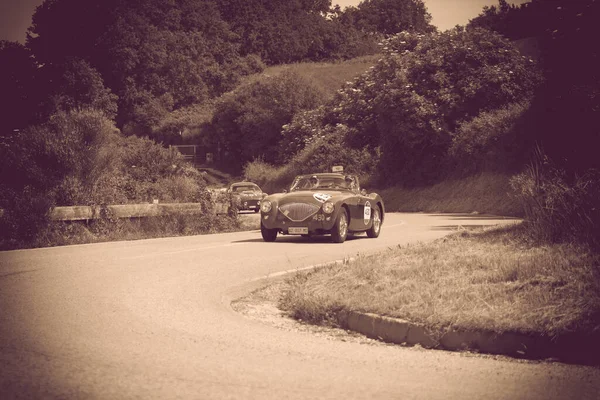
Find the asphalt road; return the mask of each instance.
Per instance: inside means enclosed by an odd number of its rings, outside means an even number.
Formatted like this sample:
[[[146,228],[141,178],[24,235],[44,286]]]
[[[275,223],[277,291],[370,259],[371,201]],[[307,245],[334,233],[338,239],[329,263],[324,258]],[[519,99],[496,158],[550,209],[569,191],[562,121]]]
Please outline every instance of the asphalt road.
[[[237,233],[74,246],[6,252],[0,252],[0,398],[163,399],[307,399],[320,398],[343,399],[598,399],[600,395],[600,369],[546,362],[526,362],[396,346],[376,346],[333,340],[303,332],[278,329],[234,312],[229,303],[257,286],[256,279],[288,270],[386,248],[401,243],[431,240],[446,234],[457,226],[510,222],[478,216],[436,216],[420,214],[388,214],[379,239],[359,237],[339,245],[322,240],[308,241],[299,237],[283,238],[274,243],[263,243],[257,231]]]

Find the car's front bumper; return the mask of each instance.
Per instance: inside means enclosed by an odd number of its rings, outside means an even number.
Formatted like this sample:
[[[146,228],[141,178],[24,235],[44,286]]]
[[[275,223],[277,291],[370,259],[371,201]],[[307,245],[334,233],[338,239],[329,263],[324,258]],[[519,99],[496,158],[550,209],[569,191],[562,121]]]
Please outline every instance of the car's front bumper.
[[[260,209],[260,200],[254,199],[246,199],[242,198],[236,203],[238,210],[256,210]]]
[[[307,234],[322,234],[329,233],[333,227],[335,222],[335,213],[329,214],[324,214],[321,209],[316,213],[301,221],[293,221],[278,210],[274,210],[268,213],[261,212],[261,221],[264,227],[268,229],[276,229],[284,234],[302,234],[300,233],[290,233],[290,228],[307,228]]]

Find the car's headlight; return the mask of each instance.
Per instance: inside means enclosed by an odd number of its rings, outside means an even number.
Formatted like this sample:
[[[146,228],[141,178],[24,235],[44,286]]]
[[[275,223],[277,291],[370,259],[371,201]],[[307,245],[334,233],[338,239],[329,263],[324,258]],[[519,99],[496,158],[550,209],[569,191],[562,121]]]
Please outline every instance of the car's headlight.
[[[267,200],[263,200],[261,204],[261,211],[265,213],[271,212],[272,204],[271,202]]]
[[[324,213],[329,214],[331,214],[334,210],[334,205],[333,203],[328,201],[329,202],[325,202],[322,207]]]

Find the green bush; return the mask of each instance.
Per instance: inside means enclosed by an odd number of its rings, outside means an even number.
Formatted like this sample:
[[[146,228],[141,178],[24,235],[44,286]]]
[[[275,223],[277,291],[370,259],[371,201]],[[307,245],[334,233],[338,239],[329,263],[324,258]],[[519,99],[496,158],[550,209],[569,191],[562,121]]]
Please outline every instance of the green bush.
[[[364,185],[375,171],[378,161],[379,153],[377,149],[372,152],[367,149],[354,149],[348,146],[344,141],[346,126],[340,125],[316,137],[303,149],[290,159],[288,163],[282,166],[274,166],[260,159],[247,163],[244,169],[245,178],[260,185],[265,192],[275,192],[288,189],[295,175],[323,172],[330,172],[332,167],[338,165],[344,166],[345,172],[357,174]]]
[[[525,115],[529,110],[530,102],[526,101],[508,105],[499,109],[481,113],[471,120],[461,123],[453,136],[449,151],[450,159],[456,164],[455,168],[464,172],[489,171],[509,171],[522,167],[525,163],[525,157],[531,146],[526,142],[530,139],[525,126],[526,122]]]
[[[278,145],[278,161],[280,165],[290,161],[291,156],[295,155],[307,146],[311,142],[317,139],[322,133],[323,120],[325,116],[325,107],[322,106],[315,109],[297,113],[290,123],[283,125],[281,132],[281,138]]]
[[[324,94],[310,82],[296,73],[289,71],[284,71],[276,76],[264,75],[254,81],[249,82],[220,99],[216,106],[212,124],[217,137],[227,154],[227,161],[240,168],[247,162],[255,158],[262,157],[269,162],[274,162],[278,159],[277,146],[282,126],[290,122],[296,112],[316,108],[324,102]]]
[[[28,128],[11,142],[0,148],[0,189],[0,208],[5,209],[5,216],[1,219],[3,240],[31,240],[48,222],[48,213],[52,206],[94,205],[150,202],[155,199],[172,202],[201,202],[206,213],[211,212],[213,206],[203,178],[199,171],[189,165],[177,151],[165,148],[148,139],[133,137],[124,138],[102,111],[86,109],[55,114],[46,123]]]
[[[102,111],[92,110],[79,110],[81,111],[60,112],[52,116],[46,123],[29,127],[18,134],[10,143],[0,148],[0,207],[6,211],[2,220],[3,228],[0,234],[3,240],[29,240],[46,224],[50,208],[59,204],[68,197],[78,198],[89,198],[89,186],[85,183],[94,181],[101,173],[106,165],[112,165],[113,154],[100,151],[118,136],[113,124]]]
[[[132,203],[139,202],[150,202],[155,199],[162,201],[183,202],[209,202],[210,195],[206,189],[206,185],[201,173],[186,162],[177,150],[164,148],[148,138],[141,138],[132,136],[122,139],[120,148],[118,149],[120,159],[118,169],[118,175],[122,178],[117,182],[123,186],[118,186],[121,192],[125,194],[126,202]]]
[[[0,219],[0,248],[7,248],[18,247],[20,243],[31,241],[37,234],[41,230],[49,223],[49,211],[53,205],[52,199],[47,192],[40,192],[29,187],[25,187],[21,192],[13,191],[4,191],[2,206],[4,212]]]

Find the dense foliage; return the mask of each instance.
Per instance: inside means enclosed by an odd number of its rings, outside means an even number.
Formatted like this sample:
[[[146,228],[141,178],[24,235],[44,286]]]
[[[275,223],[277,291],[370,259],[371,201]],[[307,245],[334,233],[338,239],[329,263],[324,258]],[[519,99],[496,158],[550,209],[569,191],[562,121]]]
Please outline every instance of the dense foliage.
[[[34,121],[37,106],[40,100],[36,87],[36,64],[31,52],[24,46],[15,42],[2,41],[0,43],[0,64],[1,68],[0,79],[0,109],[2,113],[0,120],[0,137],[10,135],[14,129],[22,129]]]
[[[260,61],[250,57],[241,57],[236,37],[222,19],[214,2],[182,0],[171,2],[152,0],[126,1],[122,0],[98,1],[46,0],[35,12],[27,43],[38,61],[46,66],[58,65],[73,56],[86,60],[99,71],[106,84],[119,98],[119,125],[128,127],[128,132],[144,134],[163,115],[177,108],[204,101],[233,88],[240,77],[261,70]]]
[[[370,51],[371,38],[351,25],[343,25],[337,20],[327,17],[331,4],[331,0],[298,0],[276,1],[252,0],[221,0],[217,2],[223,19],[230,24],[233,32],[239,35],[243,54],[258,54],[268,64],[279,64],[307,60],[315,61],[336,58],[349,58],[364,54]]]
[[[75,58],[97,72],[107,88],[118,97],[117,125],[129,134],[149,135],[157,125],[173,111],[197,104],[202,104],[234,88],[242,77],[261,71],[266,63],[273,64],[306,60],[345,59],[373,52],[374,37],[328,16],[331,1],[324,1],[202,0],[138,0],[134,1],[118,0],[46,0],[35,10],[32,26],[28,30],[27,46],[40,70],[35,73],[43,77],[33,91],[45,94],[53,89],[51,77]],[[22,63],[28,58],[23,54],[11,54],[15,63]]]
[[[499,35],[480,29],[466,30],[458,28],[446,32],[430,34],[400,33],[383,42],[384,56],[375,66],[352,82],[348,82],[340,91],[326,110],[313,111],[297,116],[283,131],[284,145],[291,149],[298,149],[320,137],[341,132],[348,146],[357,149],[381,150],[380,172],[388,183],[423,184],[439,178],[454,136],[458,134],[460,126],[466,132],[466,124],[483,113],[490,113],[514,103],[530,98],[541,79],[533,62],[525,58],[506,40]],[[453,143],[455,147],[468,142],[459,139]]]
[[[515,175],[511,180],[511,184],[518,198],[522,201],[527,218],[526,222],[527,232],[537,241],[554,243],[565,242],[574,242],[586,244],[597,251],[600,250],[600,171],[591,168],[581,175],[570,176],[566,170],[559,167],[538,147],[531,162],[527,166],[522,173]]]
[[[0,147],[0,207],[6,211],[0,220],[2,235],[24,239],[33,235],[45,224],[50,207],[57,205],[94,205],[147,202],[157,198],[163,201],[202,202],[208,208],[209,195],[203,179],[197,170],[186,164],[179,153],[165,148],[148,139],[122,136],[102,111],[89,109],[79,111],[57,112],[45,123],[31,126],[11,138],[11,142]]]
[[[600,119],[597,114],[600,109],[600,49],[596,39],[600,34],[600,26],[597,22],[600,15],[600,2],[593,0],[537,0],[519,7],[508,6],[505,1],[501,0],[498,7],[489,7],[470,22],[470,27],[486,27],[514,39],[532,37],[534,43],[539,46],[540,60],[546,80],[543,90],[532,105],[537,125],[533,130],[538,132],[537,141],[543,146],[545,151],[561,168],[565,168],[570,175],[574,173],[584,174],[588,168],[600,168],[600,160],[594,147],[589,143],[598,143],[600,139]]]
[[[546,81],[520,122],[525,121],[529,131],[533,133],[532,141],[538,145],[535,156],[525,171],[514,178],[512,184],[525,204],[530,230],[534,237],[547,241],[576,241],[599,247],[598,232],[600,228],[599,179],[600,161],[595,144],[600,141],[600,76],[600,50],[596,39],[600,33],[600,27],[597,22],[600,15],[600,2],[593,0],[537,0],[519,7],[508,6],[505,1],[500,0],[499,7],[487,7],[479,16],[470,22],[470,27],[486,27],[513,39],[530,38],[526,41],[539,46],[539,57]]]
[[[364,0],[355,7],[349,7],[342,11],[338,9],[337,16],[342,23],[353,26],[363,31],[387,34],[395,34],[404,31],[418,32],[422,33],[435,31],[436,29],[431,23],[431,16],[428,12],[424,3],[422,0]]]
[[[476,173],[480,171],[495,171],[507,173],[513,173],[520,170],[529,159],[534,139],[531,131],[534,126],[531,116],[531,104],[528,100],[515,103],[487,112],[480,113],[477,117],[460,124],[452,138],[452,143],[449,150],[450,160],[453,170],[458,174]]]

